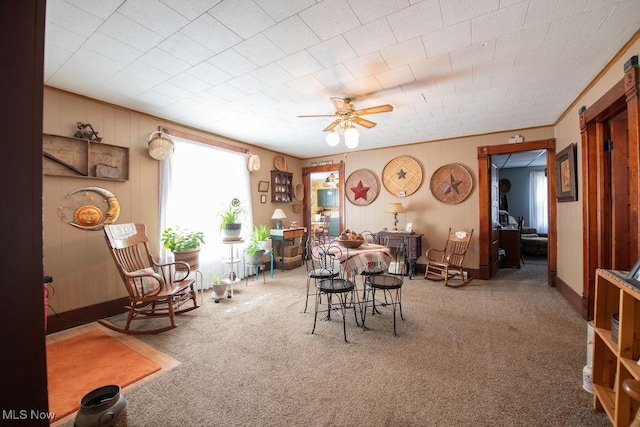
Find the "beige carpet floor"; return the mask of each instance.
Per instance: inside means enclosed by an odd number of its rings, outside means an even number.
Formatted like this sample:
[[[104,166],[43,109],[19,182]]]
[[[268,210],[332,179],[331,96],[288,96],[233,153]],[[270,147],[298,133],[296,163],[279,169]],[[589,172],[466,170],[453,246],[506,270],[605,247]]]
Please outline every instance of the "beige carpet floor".
[[[129,426],[510,426],[609,426],[607,416],[592,410],[592,395],[582,389],[582,369],[586,361],[587,324],[556,290],[546,285],[545,266],[528,264],[521,269],[504,269],[491,281],[474,280],[469,286],[459,289],[445,288],[442,284],[418,278],[405,281],[402,297],[405,320],[398,323],[398,337],[393,336],[390,313],[367,318],[368,331],[357,327],[352,315],[347,318],[349,344],[343,341],[341,320],[321,321],[312,336],[313,312],[302,313],[305,296],[305,267],[276,273],[274,279],[242,282],[233,297],[216,304],[206,293],[203,307],[178,317],[179,327],[163,334],[138,337],[144,342],[181,362],[177,367],[126,393]],[[123,315],[111,320],[121,323]]]

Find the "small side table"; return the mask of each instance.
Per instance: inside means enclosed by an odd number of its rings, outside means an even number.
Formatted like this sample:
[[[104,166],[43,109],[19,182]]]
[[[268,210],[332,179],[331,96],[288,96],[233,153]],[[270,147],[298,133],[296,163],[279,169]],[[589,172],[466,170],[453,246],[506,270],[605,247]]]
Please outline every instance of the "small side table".
[[[406,247],[406,259],[409,269],[408,276],[410,280],[415,273],[417,260],[422,254],[422,247],[421,243],[423,234],[418,234],[401,231],[380,231],[378,234],[379,238],[383,237],[387,239],[389,248],[397,248],[402,241],[404,240]]]
[[[296,238],[301,238],[306,232],[306,227],[295,227],[297,228],[279,229],[270,229],[270,237],[272,241],[273,247],[272,251],[275,251],[275,242],[280,240],[281,244],[281,248],[280,252],[279,257],[281,263],[282,271],[284,271],[284,247],[285,241],[290,241],[294,243]]]
[[[229,250],[229,257],[222,259],[222,262],[225,266],[225,277],[222,281],[227,284],[229,288],[227,296],[229,298],[233,298],[233,289],[234,285],[241,281],[239,269],[243,253],[242,247],[244,240],[240,239],[238,240],[223,240],[222,244],[228,246]],[[237,245],[240,245],[240,250],[233,248]],[[215,298],[214,294],[213,298]]]

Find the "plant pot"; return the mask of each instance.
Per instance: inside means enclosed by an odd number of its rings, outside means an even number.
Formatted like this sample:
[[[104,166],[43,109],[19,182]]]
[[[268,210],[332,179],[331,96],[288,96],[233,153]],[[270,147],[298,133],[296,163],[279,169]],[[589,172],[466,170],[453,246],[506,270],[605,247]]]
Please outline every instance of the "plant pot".
[[[220,299],[224,298],[227,288],[227,283],[223,283],[221,284],[213,284],[212,286],[214,295],[213,296],[214,302],[218,303]]]
[[[241,227],[242,223],[233,223],[229,224],[226,224],[223,229],[223,235],[224,240],[240,240]]]
[[[200,248],[190,251],[174,252],[175,261],[182,261],[187,262],[192,270],[199,270],[199,256]],[[178,271],[186,271],[186,268],[182,265],[176,263],[175,270]]]
[[[127,403],[118,385],[107,385],[93,390],[84,396],[80,402],[80,407],[75,419],[74,426],[83,427],[95,427],[107,425],[112,426],[127,426],[126,414]]]
[[[200,248],[188,251],[174,252],[174,257],[175,261],[182,261],[188,263],[191,269],[191,270],[195,270],[199,269],[199,256]],[[174,267],[176,271],[186,271],[186,268],[183,266],[178,264]]]
[[[252,254],[253,255],[246,254],[246,263],[251,264],[255,264],[259,262],[265,254],[265,250],[259,250]]]
[[[263,250],[266,252],[270,251],[272,248],[272,241],[270,240],[263,240],[265,241],[260,241],[259,243]]]

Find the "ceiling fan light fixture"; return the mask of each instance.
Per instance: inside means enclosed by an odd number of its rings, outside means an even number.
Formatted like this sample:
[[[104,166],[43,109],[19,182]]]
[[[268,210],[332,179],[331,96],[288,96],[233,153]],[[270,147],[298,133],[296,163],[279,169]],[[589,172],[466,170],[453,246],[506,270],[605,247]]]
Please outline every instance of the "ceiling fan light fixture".
[[[344,131],[345,144],[347,148],[352,149],[356,148],[359,142],[359,134],[358,130],[353,127],[349,127]]]
[[[338,145],[340,141],[340,135],[333,131],[326,134],[326,141],[329,146],[333,147]]]

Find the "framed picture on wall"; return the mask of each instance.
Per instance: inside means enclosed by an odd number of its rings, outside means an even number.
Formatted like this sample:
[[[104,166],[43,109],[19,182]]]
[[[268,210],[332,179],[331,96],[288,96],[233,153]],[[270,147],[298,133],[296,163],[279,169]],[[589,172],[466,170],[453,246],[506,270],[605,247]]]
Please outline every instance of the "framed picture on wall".
[[[267,192],[269,187],[269,182],[267,181],[259,181],[258,187],[258,191],[261,192]]]
[[[267,196],[263,194],[262,196],[261,194],[260,201],[260,202],[264,204],[264,202],[265,204],[267,200]]]
[[[557,201],[560,202],[578,201],[577,189],[576,158],[577,145],[574,143],[568,146],[557,154],[555,162],[556,178],[556,185]]]

